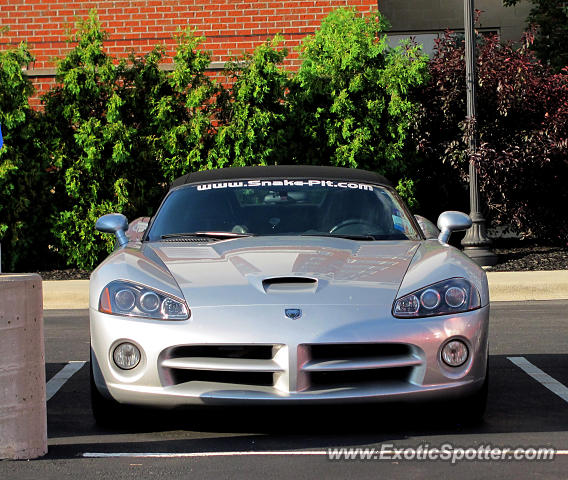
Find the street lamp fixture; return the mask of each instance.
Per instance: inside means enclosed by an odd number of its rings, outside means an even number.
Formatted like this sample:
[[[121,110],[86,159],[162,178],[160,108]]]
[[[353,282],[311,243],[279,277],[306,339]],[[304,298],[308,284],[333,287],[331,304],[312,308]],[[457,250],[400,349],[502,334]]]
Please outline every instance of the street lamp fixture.
[[[488,237],[486,231],[485,220],[480,210],[479,192],[477,171],[472,157],[477,152],[477,146],[476,103],[476,60],[474,26],[474,0],[464,0],[465,59],[466,69],[467,117],[473,122],[473,131],[469,143],[469,153],[470,157],[469,166],[470,214],[472,223],[461,243],[464,248],[464,253],[481,266],[490,266],[497,264],[497,255],[490,250],[492,242]]]

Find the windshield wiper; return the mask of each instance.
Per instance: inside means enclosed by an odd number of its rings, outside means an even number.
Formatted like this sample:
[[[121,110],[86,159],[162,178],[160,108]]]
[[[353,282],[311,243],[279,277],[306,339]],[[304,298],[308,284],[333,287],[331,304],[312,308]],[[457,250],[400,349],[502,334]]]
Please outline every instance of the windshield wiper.
[[[301,234],[301,236],[317,236],[326,237],[341,238],[354,240],[367,241],[373,241],[377,239],[372,235],[366,235],[346,234],[324,233],[310,233],[308,234]]]
[[[181,233],[166,234],[161,236],[161,239],[177,238],[198,237],[202,237],[214,239],[227,239],[254,236],[254,234],[248,233],[221,232],[220,232],[185,232]]]

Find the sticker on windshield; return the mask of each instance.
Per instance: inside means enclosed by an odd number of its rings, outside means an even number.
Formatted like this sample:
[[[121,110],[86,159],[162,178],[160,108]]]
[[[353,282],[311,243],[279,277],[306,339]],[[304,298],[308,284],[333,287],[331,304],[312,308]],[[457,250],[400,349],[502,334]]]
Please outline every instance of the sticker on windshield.
[[[406,233],[410,230],[410,226],[408,220],[397,215],[392,215],[393,223],[394,228],[399,231]]]
[[[197,190],[200,191],[215,189],[236,188],[269,187],[282,186],[309,187],[325,187],[351,189],[360,190],[373,191],[373,185],[350,182],[309,179],[311,180],[249,180],[229,182],[223,182],[203,184],[197,185]]]

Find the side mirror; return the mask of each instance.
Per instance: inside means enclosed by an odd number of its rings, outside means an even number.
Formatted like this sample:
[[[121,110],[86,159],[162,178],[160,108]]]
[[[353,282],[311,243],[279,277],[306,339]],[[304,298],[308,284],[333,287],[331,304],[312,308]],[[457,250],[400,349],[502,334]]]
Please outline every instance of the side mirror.
[[[470,217],[464,213],[456,211],[445,211],[438,217],[437,225],[441,232],[437,239],[443,244],[447,244],[452,232],[466,230],[471,227],[472,221]]]
[[[125,233],[128,228],[128,220],[124,215],[116,213],[104,215],[97,220],[95,227],[98,231],[105,233],[115,233],[119,246],[122,247],[126,245],[129,241]]]
[[[426,239],[434,239],[439,237],[440,231],[431,221],[424,217],[419,215],[414,215],[415,218],[425,236]]]

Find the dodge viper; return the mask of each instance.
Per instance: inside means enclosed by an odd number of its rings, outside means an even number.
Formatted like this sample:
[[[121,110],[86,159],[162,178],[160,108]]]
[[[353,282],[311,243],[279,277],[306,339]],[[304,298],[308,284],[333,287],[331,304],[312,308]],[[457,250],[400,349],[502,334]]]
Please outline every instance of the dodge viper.
[[[116,236],[116,250],[92,273],[90,284],[91,393],[95,419],[102,423],[126,405],[171,408],[189,405],[316,404],[367,402],[447,401],[467,418],[482,416],[487,397],[489,293],[485,272],[459,250],[447,244],[451,233],[471,226],[470,217],[455,211],[441,213],[438,222],[439,234],[430,222],[427,234],[413,215],[385,178],[369,171],[331,167],[296,166],[232,167],[192,173],[175,180],[153,217],[137,223],[135,236],[129,232],[127,219],[121,214],[107,214],[97,221],[96,229]]]

